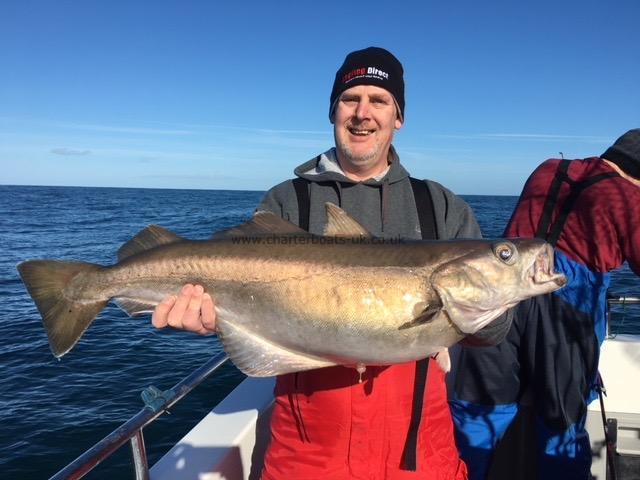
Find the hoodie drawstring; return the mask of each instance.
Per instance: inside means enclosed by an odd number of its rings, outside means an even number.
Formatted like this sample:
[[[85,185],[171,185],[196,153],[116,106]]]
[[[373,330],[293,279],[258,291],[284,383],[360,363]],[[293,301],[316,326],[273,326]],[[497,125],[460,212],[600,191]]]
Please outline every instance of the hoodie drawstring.
[[[388,209],[388,200],[389,196],[388,192],[389,186],[389,178],[385,177],[382,184],[380,191],[381,199],[380,203],[381,225],[381,232],[385,233],[385,225]]]
[[[342,183],[336,180],[334,189],[335,189],[338,199],[338,205],[341,209],[342,207]]]

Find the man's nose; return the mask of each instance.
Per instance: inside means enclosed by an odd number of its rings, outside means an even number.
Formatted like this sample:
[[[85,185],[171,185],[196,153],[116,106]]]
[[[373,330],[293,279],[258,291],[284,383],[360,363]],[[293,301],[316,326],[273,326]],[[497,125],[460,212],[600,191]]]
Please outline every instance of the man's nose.
[[[365,119],[369,117],[370,115],[370,105],[369,101],[365,99],[361,99],[358,103],[356,110],[356,117],[361,120],[361,119]]]

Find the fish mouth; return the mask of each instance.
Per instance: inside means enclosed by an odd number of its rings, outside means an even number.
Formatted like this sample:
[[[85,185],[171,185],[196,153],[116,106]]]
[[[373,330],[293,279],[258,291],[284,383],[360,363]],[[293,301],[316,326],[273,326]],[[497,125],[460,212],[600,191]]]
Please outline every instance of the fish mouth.
[[[531,277],[534,284],[540,284],[555,283],[559,289],[567,283],[566,276],[561,273],[555,272],[553,268],[554,264],[554,251],[550,244],[546,244],[538,254],[531,268]]]

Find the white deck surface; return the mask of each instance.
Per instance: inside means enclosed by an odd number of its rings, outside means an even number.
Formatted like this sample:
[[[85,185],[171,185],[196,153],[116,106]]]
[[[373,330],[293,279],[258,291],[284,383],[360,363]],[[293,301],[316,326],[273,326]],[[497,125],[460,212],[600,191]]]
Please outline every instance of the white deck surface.
[[[244,480],[258,477],[262,463],[262,453],[268,439],[263,434],[268,432],[269,414],[273,399],[274,378],[247,378],[207,415],[181,440],[151,468],[150,475],[152,480]],[[259,413],[268,413],[261,416],[257,424]],[[256,440],[259,447],[253,451]],[[252,456],[257,459],[252,463]]]

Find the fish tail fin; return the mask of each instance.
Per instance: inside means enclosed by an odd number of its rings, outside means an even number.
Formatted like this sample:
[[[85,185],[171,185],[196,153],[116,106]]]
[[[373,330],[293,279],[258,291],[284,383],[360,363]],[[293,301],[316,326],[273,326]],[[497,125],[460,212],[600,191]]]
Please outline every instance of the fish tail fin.
[[[31,260],[19,264],[17,268],[26,287],[41,314],[52,352],[56,357],[60,357],[67,353],[76,343],[97,315],[107,304],[109,299],[97,299],[78,298],[66,290],[79,274],[95,272],[104,268],[94,264],[78,262],[68,262],[44,260]],[[73,291],[81,292],[82,288],[78,285],[74,285]]]

